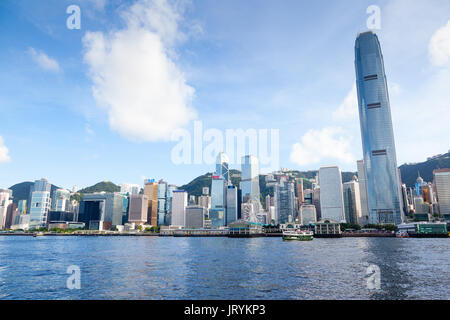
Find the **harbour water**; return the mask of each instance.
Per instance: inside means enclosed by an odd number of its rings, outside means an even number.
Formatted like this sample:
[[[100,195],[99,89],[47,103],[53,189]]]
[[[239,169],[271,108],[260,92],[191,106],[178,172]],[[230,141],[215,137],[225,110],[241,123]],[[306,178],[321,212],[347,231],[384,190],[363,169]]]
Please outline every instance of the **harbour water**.
[[[450,299],[450,239],[351,238],[333,239],[315,239],[309,242],[284,242],[279,238],[257,238],[247,239],[211,238],[135,237],[22,237],[0,236],[0,299],[236,299],[240,300],[249,299]],[[80,268],[81,288],[69,290],[67,280],[70,276],[66,270],[72,265]],[[380,288],[369,289],[366,272],[370,265],[379,267]]]

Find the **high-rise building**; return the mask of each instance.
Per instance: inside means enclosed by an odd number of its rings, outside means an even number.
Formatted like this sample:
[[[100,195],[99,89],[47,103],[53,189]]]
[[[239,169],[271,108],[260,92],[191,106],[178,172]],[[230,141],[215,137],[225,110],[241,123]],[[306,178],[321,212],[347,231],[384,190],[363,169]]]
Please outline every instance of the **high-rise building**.
[[[226,202],[226,225],[230,225],[233,222],[238,220],[238,194],[237,190],[239,190],[234,186],[230,185],[227,187]]]
[[[12,202],[12,190],[8,189],[0,189],[0,229],[3,229],[5,226],[6,219],[8,207]]]
[[[27,212],[31,212],[31,203],[32,193],[36,191],[47,192],[51,193],[51,185],[46,178],[41,178],[40,180],[36,180],[30,188],[29,197],[27,203],[28,205]]]
[[[48,214],[51,204],[50,191],[33,191],[31,196],[30,209],[30,228],[33,229],[37,228],[46,227]]]
[[[27,210],[27,200],[19,200],[18,203],[18,209],[20,213],[20,214],[24,214],[28,213]]]
[[[215,173],[224,179],[227,186],[231,184],[231,180],[229,172],[229,159],[227,155],[222,152],[218,154],[216,161],[216,169]]]
[[[366,177],[364,164],[364,160],[358,160],[357,162],[358,178],[360,189],[361,214],[362,218],[361,219],[360,224],[363,225],[367,224],[369,221],[369,211],[367,193],[367,181]]]
[[[85,194],[79,206],[78,222],[83,222],[88,229],[93,230],[110,230],[113,226],[122,225],[123,221],[123,195],[119,193],[111,193],[99,192],[101,193]]]
[[[19,217],[19,212],[16,205],[14,203],[10,203],[7,208],[5,223],[4,228],[6,229],[10,229],[12,225],[16,224],[17,217]]]
[[[338,166],[329,166],[327,167],[321,167],[319,171],[320,199],[321,215],[321,219],[330,219],[337,222],[345,222],[344,207],[343,199],[342,182],[341,172]]]
[[[133,223],[137,225],[142,225],[147,223],[148,205],[148,197],[145,195],[130,195],[129,198],[128,221],[128,222]]]
[[[226,193],[227,187],[226,180],[222,177],[218,175],[212,176],[211,197],[211,208],[209,214],[211,221],[212,227],[216,228],[226,225],[226,199],[227,191]]]
[[[206,215],[207,210],[203,207],[198,205],[189,205],[186,207],[185,216],[185,228],[203,228],[204,226],[204,222]]]
[[[439,213],[442,215],[445,220],[450,221],[450,169],[438,169],[433,171],[434,179],[434,183],[436,191],[436,195],[439,209]]]
[[[361,211],[360,192],[360,188],[359,183],[355,175],[352,180],[343,184],[343,192],[345,215],[346,221],[353,224],[357,224],[361,221],[362,217]]]
[[[321,219],[321,213],[320,194],[320,187],[318,187],[316,186],[312,192],[311,199],[311,204],[313,204],[314,205],[316,209],[316,213],[317,221],[320,221]]]
[[[295,192],[293,183],[282,179],[279,183],[274,186],[274,204],[279,224],[284,224],[290,221],[294,221],[295,217]]]
[[[167,207],[168,197],[168,183],[162,180],[160,180],[158,184],[158,214],[158,225],[165,225],[166,217],[168,209]]]
[[[53,193],[51,210],[54,211],[69,211],[70,203],[70,191],[63,189],[56,189]]]
[[[317,222],[316,207],[313,205],[304,204],[299,208],[300,216],[299,223],[303,225],[308,225],[313,224]]]
[[[166,212],[164,220],[164,225],[169,226],[172,224],[172,203],[173,191],[177,190],[177,187],[174,185],[169,184],[167,187],[167,191],[166,208]]]
[[[153,226],[157,226],[158,222],[158,183],[153,179],[146,179],[144,182],[144,193],[148,198],[148,209],[147,222],[148,224]]]
[[[259,212],[260,208],[260,199],[259,176],[259,167],[258,158],[252,155],[248,155],[241,158],[243,159],[241,161],[242,176],[240,184],[240,188],[242,191],[242,201],[243,203],[250,199],[254,201],[256,206],[256,211]]]
[[[304,201],[303,180],[302,178],[301,178],[297,179],[296,180],[296,189],[297,197],[298,207],[299,209]]]
[[[213,228],[221,227],[226,225],[226,210],[227,190],[227,186],[231,184],[229,173],[228,163],[229,161],[227,156],[223,153],[219,153],[217,157],[215,174],[212,176],[211,193],[211,208],[209,213],[209,217]]]
[[[141,187],[137,184],[124,183],[120,184],[120,193],[126,195],[138,195],[140,192]]]
[[[384,67],[383,57],[380,44],[377,35],[371,31],[358,34],[355,45],[355,62],[360,122],[365,171],[367,184],[367,193],[369,213],[369,222],[377,224],[401,224],[403,220],[403,215],[401,206],[400,189],[390,105],[387,82]]]
[[[211,207],[211,197],[208,195],[203,195],[199,197],[198,202],[199,205],[205,208],[209,211],[209,210]]]
[[[179,226],[184,227],[185,225],[185,218],[186,208],[188,204],[188,194],[186,191],[180,190],[173,190],[172,195],[172,225],[175,226]]]

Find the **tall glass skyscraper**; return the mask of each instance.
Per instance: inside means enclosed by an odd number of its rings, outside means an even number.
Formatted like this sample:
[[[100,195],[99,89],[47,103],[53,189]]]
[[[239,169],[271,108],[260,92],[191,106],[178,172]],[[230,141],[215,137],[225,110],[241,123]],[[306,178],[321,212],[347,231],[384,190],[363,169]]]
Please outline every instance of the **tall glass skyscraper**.
[[[379,41],[376,34],[370,31],[358,35],[355,45],[355,64],[361,132],[364,160],[364,166],[367,182],[367,193],[370,223],[391,223],[400,224],[403,220],[403,215],[401,207],[399,180],[389,98],[383,58]]]

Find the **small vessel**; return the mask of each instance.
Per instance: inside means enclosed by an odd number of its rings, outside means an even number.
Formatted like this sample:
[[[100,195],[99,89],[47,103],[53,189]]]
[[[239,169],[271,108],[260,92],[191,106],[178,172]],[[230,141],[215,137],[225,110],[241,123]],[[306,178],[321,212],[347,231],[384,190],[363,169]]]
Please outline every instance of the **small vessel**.
[[[394,235],[398,238],[409,238],[409,236],[408,232],[404,231],[399,231]]]
[[[42,232],[37,232],[33,234],[33,237],[42,236],[44,236],[44,233]]]
[[[283,231],[283,240],[289,241],[290,240],[306,241],[310,241],[313,240],[313,236],[314,236],[313,232],[308,230],[297,230],[293,231]]]

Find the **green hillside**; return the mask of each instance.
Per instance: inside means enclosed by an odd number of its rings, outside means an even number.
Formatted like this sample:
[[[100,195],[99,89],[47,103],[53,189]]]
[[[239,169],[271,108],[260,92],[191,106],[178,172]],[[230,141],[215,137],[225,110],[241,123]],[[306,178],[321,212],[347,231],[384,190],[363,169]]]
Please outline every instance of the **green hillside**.
[[[409,187],[413,187],[417,178],[419,172],[424,181],[429,182],[433,182],[433,170],[437,169],[450,168],[450,152],[445,154],[436,156],[430,158],[426,161],[419,163],[409,164],[405,164],[400,167],[402,182],[406,184]]]

